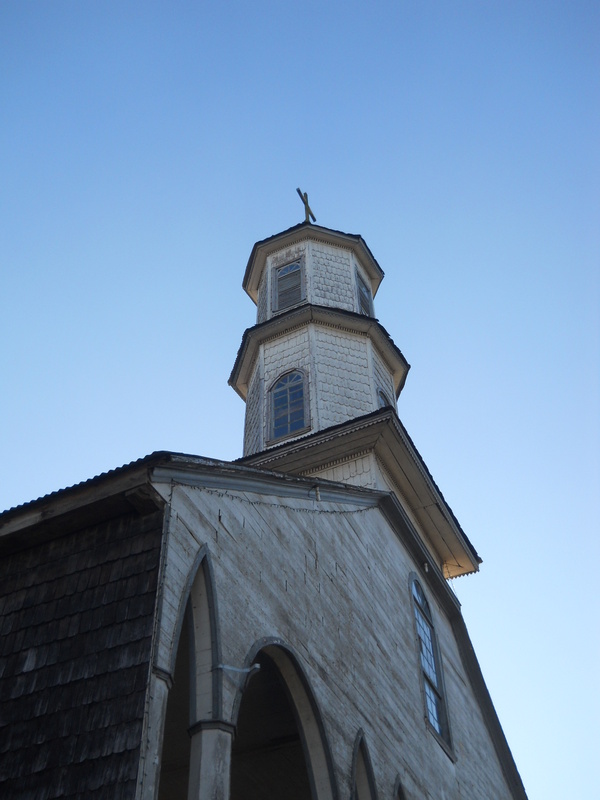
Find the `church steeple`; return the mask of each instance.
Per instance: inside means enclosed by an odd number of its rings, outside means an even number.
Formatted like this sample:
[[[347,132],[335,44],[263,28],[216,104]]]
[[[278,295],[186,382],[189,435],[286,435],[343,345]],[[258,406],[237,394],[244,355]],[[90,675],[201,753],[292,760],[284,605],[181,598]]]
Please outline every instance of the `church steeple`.
[[[245,331],[229,382],[246,402],[244,453],[241,463],[297,475],[308,475],[382,491],[418,534],[423,559],[436,563],[447,578],[477,570],[479,560],[396,413],[396,400],[404,385],[409,365],[375,315],[373,301],[384,274],[362,238],[306,222],[255,244],[244,275],[243,287],[257,305],[257,324]]]
[[[297,437],[316,432],[369,413],[384,405],[393,405],[404,384],[409,365],[384,329],[374,317],[373,299],[383,278],[383,272],[362,237],[333,230],[305,222],[253,245],[242,285],[257,306],[257,324],[246,331],[229,382],[247,403],[244,455],[251,455]]]

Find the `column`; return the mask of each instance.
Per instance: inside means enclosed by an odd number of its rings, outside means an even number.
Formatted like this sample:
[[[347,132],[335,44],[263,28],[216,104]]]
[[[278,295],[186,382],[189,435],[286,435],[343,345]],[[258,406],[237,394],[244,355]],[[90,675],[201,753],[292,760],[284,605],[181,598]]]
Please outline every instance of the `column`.
[[[230,794],[230,781],[231,751],[234,729],[232,724],[219,720],[206,720],[198,722],[189,729],[191,741],[188,800],[229,800]]]

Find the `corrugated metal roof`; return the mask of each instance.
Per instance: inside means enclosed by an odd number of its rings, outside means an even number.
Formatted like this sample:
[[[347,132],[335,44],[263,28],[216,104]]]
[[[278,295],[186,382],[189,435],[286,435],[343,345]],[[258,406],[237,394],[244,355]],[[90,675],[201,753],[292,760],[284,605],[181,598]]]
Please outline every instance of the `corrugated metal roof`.
[[[145,464],[149,464],[171,455],[168,451],[156,451],[151,454],[128,463],[122,466],[112,469],[80,482],[64,488],[56,490],[47,494],[10,508],[0,513],[0,520],[8,515],[28,509],[38,504],[44,503],[55,498],[64,493],[87,487],[103,480],[111,476],[114,476],[131,469],[139,467]]]

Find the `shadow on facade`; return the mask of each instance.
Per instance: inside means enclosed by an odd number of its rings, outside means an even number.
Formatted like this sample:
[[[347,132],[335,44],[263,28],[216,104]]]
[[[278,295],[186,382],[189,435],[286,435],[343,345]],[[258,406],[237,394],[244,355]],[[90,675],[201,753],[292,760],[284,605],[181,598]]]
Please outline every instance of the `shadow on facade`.
[[[231,781],[231,800],[278,800],[285,797],[289,800],[311,800],[313,796],[302,740],[291,699],[277,667],[269,656],[262,651],[254,661],[260,665],[260,670],[252,676],[242,696],[232,754]]]
[[[188,605],[181,631],[178,647],[173,683],[169,694],[166,713],[158,800],[187,800],[190,762],[190,739],[188,732],[190,713],[190,610]]]

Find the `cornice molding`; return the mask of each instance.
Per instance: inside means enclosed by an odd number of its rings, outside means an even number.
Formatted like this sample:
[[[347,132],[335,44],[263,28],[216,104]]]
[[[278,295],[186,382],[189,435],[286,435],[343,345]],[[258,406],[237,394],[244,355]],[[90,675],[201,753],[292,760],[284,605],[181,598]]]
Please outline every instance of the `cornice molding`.
[[[370,338],[376,348],[392,372],[397,398],[403,389],[410,366],[400,350],[377,319],[356,313],[332,307],[305,303],[246,329],[228,382],[241,397],[246,400],[252,369],[261,345],[309,325],[314,324]]]
[[[366,448],[362,451],[358,451],[349,455],[347,455],[323,464],[319,468],[320,471],[334,468],[341,465],[355,460],[371,454],[373,450]],[[303,476],[307,476],[311,474],[309,470],[299,473]]]

